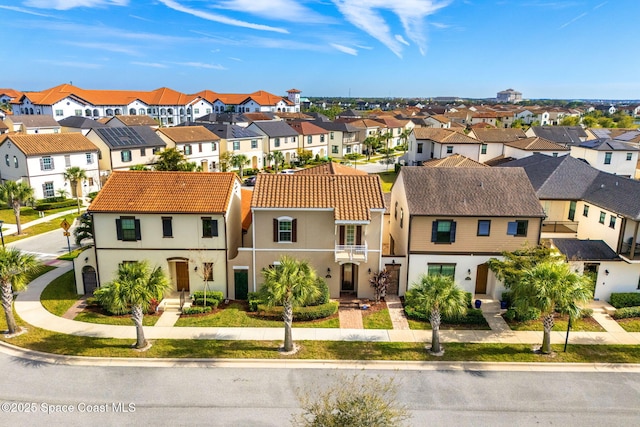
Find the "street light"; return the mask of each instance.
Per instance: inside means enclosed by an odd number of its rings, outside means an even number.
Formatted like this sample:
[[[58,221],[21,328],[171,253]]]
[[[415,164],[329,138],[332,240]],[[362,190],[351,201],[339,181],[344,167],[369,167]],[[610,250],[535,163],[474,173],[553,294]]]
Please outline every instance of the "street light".
[[[2,229],[4,222],[3,220],[0,220],[0,237],[2,244],[3,249],[5,246],[4,238],[3,234]]]

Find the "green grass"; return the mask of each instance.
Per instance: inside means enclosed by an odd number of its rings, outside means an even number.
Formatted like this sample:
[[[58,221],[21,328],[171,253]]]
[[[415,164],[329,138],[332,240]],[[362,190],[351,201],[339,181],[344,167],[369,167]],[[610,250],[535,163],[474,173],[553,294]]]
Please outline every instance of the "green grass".
[[[54,280],[44,289],[40,297],[42,305],[50,312],[58,316],[61,316],[68,311],[80,296],[76,294],[76,289],[73,270],[65,273]],[[49,267],[49,269],[56,268],[54,267]]]
[[[247,312],[243,305],[236,303],[231,303],[228,307],[211,314],[185,317],[181,317],[177,322],[175,326],[180,327],[277,327],[283,327],[283,322],[280,320],[274,320],[261,318],[255,314]],[[336,315],[326,319],[304,322],[294,322],[292,327],[301,328],[339,328],[339,319]]]
[[[20,211],[20,219],[22,224],[38,219],[39,219],[39,212],[30,207],[22,207]],[[1,220],[8,224],[16,224],[15,217],[13,209],[9,208],[0,209],[0,220]],[[74,209],[72,205],[71,207],[67,207],[55,209],[44,211],[46,216],[57,213],[67,211]]]
[[[397,175],[394,170],[389,170],[391,171],[378,173],[380,177],[382,184],[383,192],[390,192],[393,185],[397,177]]]
[[[103,314],[89,311],[82,311],[73,320],[90,323],[114,325],[134,326],[131,315],[113,316]],[[159,315],[145,315],[143,318],[143,326],[154,326],[160,317]]]
[[[490,330],[491,328],[486,324],[481,325],[467,324],[447,324],[443,323],[440,327],[441,330]],[[424,321],[416,320],[408,318],[409,327],[413,330],[431,330],[431,323]]]
[[[631,318],[621,319],[617,320],[618,324],[624,329],[628,332],[640,332],[640,318],[636,317],[635,318]]]
[[[393,329],[393,325],[391,319],[389,315],[389,310],[386,308],[376,311],[368,312],[367,310],[363,310],[362,313],[364,329]]]
[[[74,250],[69,253],[64,254],[59,256],[57,259],[70,261],[74,259],[75,259],[90,246],[84,246]]]
[[[571,330],[577,332],[606,332],[606,330],[591,317],[588,317],[572,321],[572,326]],[[543,331],[542,320],[532,320],[534,321],[520,322],[507,322],[510,328],[515,331]],[[567,331],[568,318],[565,316],[554,318],[554,325],[552,329],[554,331]]]
[[[20,240],[37,235],[51,231],[56,230],[60,230],[60,234],[64,232],[60,227],[62,220],[65,219],[70,223],[74,222],[76,217],[75,215],[66,215],[66,216],[53,219],[53,220],[32,226],[23,230],[23,235],[16,235],[16,234],[5,236],[4,237],[5,242],[8,243]]]

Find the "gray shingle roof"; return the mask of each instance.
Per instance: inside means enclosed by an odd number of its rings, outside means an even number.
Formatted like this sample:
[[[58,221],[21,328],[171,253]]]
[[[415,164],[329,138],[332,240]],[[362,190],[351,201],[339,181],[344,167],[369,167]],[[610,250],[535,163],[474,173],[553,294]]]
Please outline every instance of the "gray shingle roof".
[[[588,148],[599,151],[640,151],[632,145],[624,142],[615,140],[608,138],[598,138],[600,139],[586,141],[580,144],[580,147]]]
[[[284,121],[257,121],[252,123],[257,126],[261,130],[268,136],[271,138],[276,137],[283,137],[298,136],[298,132],[290,126]]]
[[[131,127],[112,127],[98,128],[94,129],[97,135],[108,145],[113,149],[144,147],[163,147],[167,145],[156,133],[153,129],[147,126],[133,126]]]
[[[581,138],[587,138],[587,135],[583,128],[579,126],[535,126],[530,129],[535,133],[536,136],[558,143],[571,145],[575,144],[579,144],[582,142]]]
[[[14,124],[21,123],[26,127],[61,127],[58,123],[52,116],[48,115],[13,115],[8,117]]]
[[[81,116],[71,116],[66,118],[59,121],[58,122],[60,126],[82,129],[86,129],[99,128],[107,127],[108,126],[95,120]]]
[[[218,136],[223,139],[233,139],[252,138],[261,137],[263,136],[249,129],[237,125],[221,124],[201,124],[206,128]]]
[[[589,240],[567,239],[552,239],[552,243],[560,252],[566,256],[568,260],[595,261],[608,261],[621,260],[617,254],[602,240]]]
[[[354,132],[358,132],[359,129],[348,123],[341,122],[323,121],[318,120],[311,122],[314,124],[328,131]]]
[[[415,215],[480,216],[531,217],[544,217],[544,212],[532,186],[523,169],[516,168],[444,168],[402,167],[400,174],[406,193],[410,214]]]

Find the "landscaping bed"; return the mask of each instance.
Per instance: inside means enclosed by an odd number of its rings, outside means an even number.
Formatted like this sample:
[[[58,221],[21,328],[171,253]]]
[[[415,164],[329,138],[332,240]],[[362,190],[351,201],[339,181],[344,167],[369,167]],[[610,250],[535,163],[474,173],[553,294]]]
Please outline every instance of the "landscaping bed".
[[[363,325],[365,329],[393,329],[393,325],[389,313],[386,302],[382,301],[378,303],[370,305],[368,309],[362,311]]]
[[[98,306],[87,306],[87,307],[72,320],[90,323],[114,325],[134,326],[134,324],[130,314],[120,315],[110,315],[105,310]],[[154,326],[160,317],[161,312],[150,314],[145,314],[143,318],[143,326]]]
[[[571,330],[577,332],[606,332],[604,328],[596,321],[592,317],[588,316],[580,319],[573,320]],[[543,331],[543,325],[541,319],[518,322],[519,321],[505,319],[510,328],[515,331]],[[554,331],[567,331],[568,316],[562,316],[557,314],[554,317],[554,325],[552,329]]]
[[[628,332],[640,332],[640,317],[633,317],[631,318],[617,319],[618,324],[624,329]]]

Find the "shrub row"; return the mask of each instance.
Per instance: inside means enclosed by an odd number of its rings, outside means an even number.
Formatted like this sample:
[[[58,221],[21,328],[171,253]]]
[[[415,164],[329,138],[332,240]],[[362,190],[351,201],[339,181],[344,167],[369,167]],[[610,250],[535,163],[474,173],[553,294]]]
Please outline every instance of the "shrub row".
[[[216,309],[220,303],[221,302],[216,299],[215,299],[207,297],[206,300],[206,305],[207,307],[211,307],[212,309]],[[204,298],[200,298],[198,299],[194,299],[193,302],[193,306],[205,306],[205,300]]]
[[[325,318],[337,313],[339,305],[339,302],[331,301],[321,305],[302,307],[295,307],[293,311],[293,317],[294,321],[308,321]],[[282,319],[282,313],[283,309],[281,306],[271,307],[262,304],[258,304],[257,310],[262,317]]]
[[[541,314],[540,310],[536,308],[530,308],[525,311],[517,311],[512,307],[505,312],[503,316],[505,320],[510,321],[517,321],[522,322],[536,320],[540,318]]]
[[[202,306],[190,306],[192,307],[184,308],[182,310],[182,314],[189,315],[207,313],[212,311],[212,307],[210,306],[200,307]]]
[[[456,324],[483,325],[487,323],[480,309],[471,308],[467,310],[467,314],[463,316],[458,316],[452,317],[442,316],[441,320],[443,324]],[[407,317],[414,320],[429,322],[429,314],[423,311],[410,306],[405,306],[404,310]]]
[[[630,292],[626,293],[612,293],[610,299],[610,304],[616,308],[633,307],[640,306],[640,292]]]
[[[207,299],[211,298],[214,299],[218,300],[220,303],[224,298],[223,293],[219,291],[207,291],[206,294]],[[204,291],[194,291],[191,295],[193,299],[203,299],[205,295]]]
[[[640,306],[636,306],[638,307],[625,307],[617,309],[613,315],[614,319],[620,319],[636,317],[640,317]]]
[[[44,211],[49,210],[66,207],[77,206],[77,202],[74,200],[65,200],[67,201],[57,202],[43,203],[39,203],[33,208],[37,211]]]

